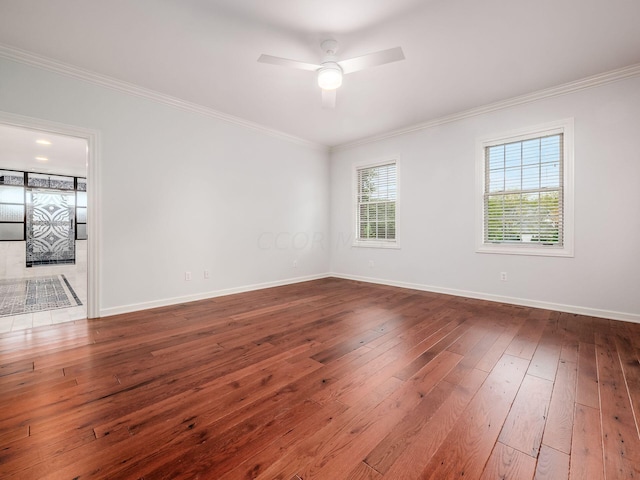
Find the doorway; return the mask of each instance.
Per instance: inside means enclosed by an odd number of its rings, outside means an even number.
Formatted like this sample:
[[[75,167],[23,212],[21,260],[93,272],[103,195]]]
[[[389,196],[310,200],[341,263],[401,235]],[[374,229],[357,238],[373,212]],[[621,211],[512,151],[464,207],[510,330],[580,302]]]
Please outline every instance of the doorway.
[[[0,124],[0,299],[0,333],[83,319],[92,316],[88,307],[91,302],[88,274],[88,226],[92,213],[89,203],[88,172],[89,139],[96,140],[95,133],[81,132],[82,136],[76,136],[70,128],[49,124],[43,125],[29,118],[28,124],[39,128],[26,128],[22,125]]]

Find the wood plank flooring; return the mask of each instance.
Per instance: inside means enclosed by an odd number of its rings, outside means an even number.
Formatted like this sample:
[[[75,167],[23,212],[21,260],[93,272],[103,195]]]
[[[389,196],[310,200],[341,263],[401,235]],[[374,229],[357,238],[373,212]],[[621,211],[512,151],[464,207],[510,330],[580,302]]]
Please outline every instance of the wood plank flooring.
[[[0,479],[238,479],[325,480],[498,479],[607,480],[640,478],[640,325],[337,279],[326,279],[100,319],[48,326],[0,335]]]

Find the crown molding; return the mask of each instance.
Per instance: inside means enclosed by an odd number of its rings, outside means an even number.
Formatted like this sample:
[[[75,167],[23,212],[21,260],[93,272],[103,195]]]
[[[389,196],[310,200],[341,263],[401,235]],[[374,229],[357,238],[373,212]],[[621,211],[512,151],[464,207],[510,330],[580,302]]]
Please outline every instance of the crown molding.
[[[0,44],[0,57],[5,59],[40,68],[52,72],[88,82],[106,88],[150,100],[182,110],[213,118],[254,130],[283,140],[316,150],[329,152],[328,146],[309,141],[274,129],[200,105],[104,75],[13,47],[8,45]]]
[[[568,94],[604,85],[632,77],[640,76],[640,64],[636,64],[564,84],[523,95],[456,113],[426,122],[417,124],[389,132],[364,138],[354,141],[330,147],[330,152],[332,153],[379,141],[434,127],[468,118],[485,114],[504,109],[545,99]]]
[[[298,137],[194,103],[190,102],[91,71],[6,45],[0,43],[0,58],[6,59],[85,81],[100,86],[131,95],[147,99],[179,109],[213,118],[244,127],[299,145],[324,152],[332,153],[434,127],[512,107],[604,85],[625,79],[640,76],[640,64],[636,64],[520,96],[478,107],[403,128],[330,147]]]

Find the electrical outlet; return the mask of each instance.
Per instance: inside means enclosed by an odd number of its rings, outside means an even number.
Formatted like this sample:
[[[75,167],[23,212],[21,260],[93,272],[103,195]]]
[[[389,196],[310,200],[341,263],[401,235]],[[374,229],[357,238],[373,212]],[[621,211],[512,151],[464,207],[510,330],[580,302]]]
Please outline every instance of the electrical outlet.
[[[370,268],[374,268],[375,264],[373,260],[370,260],[369,262],[369,266]]]
[[[209,270],[204,270],[203,274],[204,278],[204,279],[208,279],[210,278],[210,274]]]
[[[298,262],[297,260],[293,260],[292,265],[293,268],[297,268],[298,266]]]
[[[500,280],[503,281],[507,281],[507,272],[501,272],[500,275]]]
[[[185,272],[185,281],[191,281],[192,277],[191,272]]]

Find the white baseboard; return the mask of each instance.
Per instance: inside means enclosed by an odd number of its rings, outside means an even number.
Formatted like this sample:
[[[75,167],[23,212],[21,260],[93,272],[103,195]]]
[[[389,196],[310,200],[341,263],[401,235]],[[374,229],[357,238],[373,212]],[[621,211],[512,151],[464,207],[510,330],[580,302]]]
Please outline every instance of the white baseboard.
[[[185,303],[212,298],[228,295],[299,283],[325,278],[329,276],[328,274],[319,274],[303,277],[297,277],[276,281],[250,285],[214,291],[205,292],[178,297],[167,298],[158,300],[102,309],[99,316],[103,317],[167,306]]]
[[[331,277],[417,290],[451,295],[543,309],[637,323],[640,323],[640,315],[636,314],[555,303],[462,290],[404,282],[332,272],[302,277],[296,277],[282,280],[201,293],[146,302],[102,309],[100,313],[102,317],[173,305],[234,294],[293,284]]]
[[[326,276],[332,277],[385,285],[451,295],[497,302],[543,309],[590,316],[631,322],[636,323],[640,323],[640,315],[636,314],[562,304],[512,297],[503,296],[471,291],[453,289],[420,284],[394,281],[332,272],[332,273]]]

